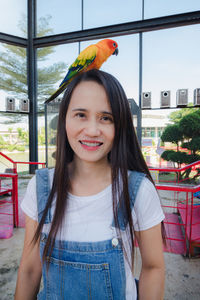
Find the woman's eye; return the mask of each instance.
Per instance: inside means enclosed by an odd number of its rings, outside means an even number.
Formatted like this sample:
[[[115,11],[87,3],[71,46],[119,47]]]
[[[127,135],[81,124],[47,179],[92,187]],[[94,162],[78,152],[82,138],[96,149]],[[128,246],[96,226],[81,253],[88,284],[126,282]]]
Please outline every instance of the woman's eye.
[[[102,118],[101,119],[106,122],[113,122],[113,118],[109,116],[102,116]]]
[[[85,116],[85,114],[83,113],[77,113],[75,116],[79,118],[84,118]]]

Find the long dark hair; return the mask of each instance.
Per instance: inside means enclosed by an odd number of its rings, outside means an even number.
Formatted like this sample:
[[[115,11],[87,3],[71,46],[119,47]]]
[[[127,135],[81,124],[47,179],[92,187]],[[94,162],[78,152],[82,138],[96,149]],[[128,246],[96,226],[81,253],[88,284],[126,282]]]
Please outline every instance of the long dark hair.
[[[134,252],[133,224],[128,187],[128,170],[133,170],[145,173],[148,178],[153,182],[149,171],[140,149],[133,124],[132,117],[128,101],[124,91],[121,85],[115,77],[105,72],[94,69],[83,73],[74,79],[68,86],[64,94],[60,107],[57,131],[56,163],[52,187],[43,216],[38,226],[35,236],[35,242],[40,236],[48,209],[50,208],[54,197],[56,194],[56,206],[54,215],[43,254],[43,262],[46,257],[51,255],[58,230],[62,224],[62,221],[66,211],[68,200],[68,192],[71,188],[68,165],[73,159],[73,152],[67,138],[65,126],[65,121],[68,108],[73,91],[80,82],[87,81],[94,81],[102,85],[106,92],[112,111],[114,121],[115,135],[112,149],[108,155],[108,159],[111,167],[112,185],[113,211],[116,228],[119,228],[118,220],[117,205],[118,199],[123,199],[124,203],[125,211],[128,221],[126,231],[129,237],[132,256]],[[120,180],[122,180],[123,188],[123,198],[119,197],[120,189]],[[130,260],[133,267],[133,255]]]

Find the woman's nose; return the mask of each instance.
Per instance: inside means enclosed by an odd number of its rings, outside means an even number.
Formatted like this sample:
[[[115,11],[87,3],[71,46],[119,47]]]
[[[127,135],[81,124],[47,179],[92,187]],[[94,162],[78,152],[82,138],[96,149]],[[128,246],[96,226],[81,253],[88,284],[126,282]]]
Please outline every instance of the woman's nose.
[[[84,132],[86,135],[91,136],[99,136],[101,131],[100,130],[98,122],[96,121],[90,120],[92,121],[88,121],[86,125],[85,124]]]

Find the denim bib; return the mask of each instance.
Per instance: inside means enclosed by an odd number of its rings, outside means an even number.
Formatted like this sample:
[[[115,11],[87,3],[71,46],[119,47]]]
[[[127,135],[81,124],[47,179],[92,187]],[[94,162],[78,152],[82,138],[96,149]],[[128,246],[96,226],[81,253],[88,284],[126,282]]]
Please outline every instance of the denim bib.
[[[124,261],[124,257],[121,240],[114,236],[112,239],[98,242],[82,242],[60,241],[56,239],[51,257],[46,257],[49,264],[49,268],[47,273],[46,266],[45,262],[42,268],[44,288],[38,295],[38,300],[93,300],[126,300],[126,279]],[[43,212],[47,202],[50,191],[48,169],[41,169],[36,171],[36,183],[38,210],[38,221],[40,222]],[[134,204],[138,189],[145,174],[134,171],[131,171],[129,177],[129,191],[132,209]],[[118,205],[118,222],[121,230],[125,230],[127,224],[127,220],[124,207]],[[46,234],[42,232],[40,243],[40,255],[42,255],[47,238]],[[45,219],[45,224],[51,223],[52,218],[50,208]],[[114,228],[114,219],[112,225]]]

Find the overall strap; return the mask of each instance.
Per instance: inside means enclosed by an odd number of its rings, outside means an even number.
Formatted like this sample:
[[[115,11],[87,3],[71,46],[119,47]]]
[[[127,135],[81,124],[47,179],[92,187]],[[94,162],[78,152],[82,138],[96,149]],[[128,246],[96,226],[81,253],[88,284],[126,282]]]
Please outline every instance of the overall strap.
[[[43,215],[44,210],[46,206],[50,192],[49,176],[49,172],[48,168],[44,168],[36,170],[36,189],[37,197],[38,215],[38,222],[40,222]],[[51,222],[51,217],[50,208],[47,213],[44,224],[47,224]]]
[[[128,186],[130,201],[130,205],[131,211],[132,211],[140,185],[143,179],[146,175],[146,174],[139,172],[135,171],[131,171],[128,178]],[[125,201],[122,200],[124,199],[119,199],[122,201],[119,201],[117,209],[118,220],[119,228],[124,231],[125,231],[128,221],[128,219],[125,207]],[[113,227],[115,227],[115,223],[113,219],[112,226]],[[121,195],[120,197],[123,197],[123,191]]]

